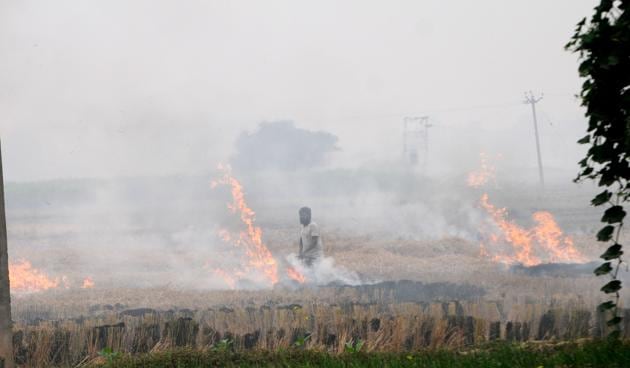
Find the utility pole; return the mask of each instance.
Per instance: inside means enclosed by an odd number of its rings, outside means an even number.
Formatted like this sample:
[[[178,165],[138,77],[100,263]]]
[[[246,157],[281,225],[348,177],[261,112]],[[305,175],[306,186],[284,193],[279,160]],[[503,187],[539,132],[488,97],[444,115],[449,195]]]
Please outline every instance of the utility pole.
[[[539,178],[541,187],[543,190],[545,185],[544,180],[543,168],[541,155],[539,135],[537,123],[536,105],[543,97],[542,93],[539,97],[535,97],[531,91],[525,93],[525,104],[530,104],[532,109],[535,138],[536,143],[537,157],[539,173]]]
[[[4,191],[1,150],[0,151],[0,368],[14,368],[13,351],[10,288],[8,262],[7,235],[5,210]]]
[[[434,125],[429,123],[429,116],[409,116],[403,118],[403,157],[404,161],[412,165],[417,165],[421,158],[422,171],[426,174],[428,159],[428,142],[429,138],[428,133],[428,129]]]

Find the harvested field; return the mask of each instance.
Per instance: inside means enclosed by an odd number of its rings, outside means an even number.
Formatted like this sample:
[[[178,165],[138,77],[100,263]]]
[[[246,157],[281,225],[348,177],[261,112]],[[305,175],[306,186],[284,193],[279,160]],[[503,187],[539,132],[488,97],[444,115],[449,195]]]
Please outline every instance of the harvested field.
[[[273,303],[273,296],[254,292],[248,295],[234,295],[232,291],[219,295],[208,293],[195,296],[203,298],[241,301],[195,309],[182,308],[165,310],[149,308],[133,308],[123,305],[94,305],[78,318],[44,319],[44,310],[18,310],[18,315],[25,319],[16,324],[14,344],[19,361],[32,366],[57,365],[71,366],[107,347],[126,353],[138,353],[184,347],[208,350],[227,340],[235,350],[274,350],[291,348],[299,341],[304,341],[304,347],[334,353],[342,353],[347,343],[363,341],[365,351],[403,351],[443,347],[458,348],[498,340],[517,341],[574,339],[603,335],[602,322],[589,306],[573,301],[558,302],[552,307],[534,301],[509,305],[505,303],[480,300],[431,302],[386,302],[387,296],[380,302],[372,301],[359,290],[322,290],[315,295],[299,291],[297,297],[302,303]],[[163,296],[186,300],[186,294],[166,291]],[[336,299],[339,303],[331,303],[327,296]],[[255,300],[266,301],[259,305]]]
[[[601,299],[601,282],[592,273],[593,264],[544,263],[536,266],[506,265],[480,253],[481,230],[473,228],[478,221],[468,219],[467,230],[440,235],[387,231],[380,227],[360,231],[350,222],[338,219],[340,206],[331,202],[323,213],[324,244],[331,275],[352,276],[321,284],[299,284],[284,277],[273,287],[261,287],[244,279],[233,291],[207,267],[235,256],[233,249],[217,245],[216,228],[205,228],[200,213],[187,213],[187,221],[162,221],[159,214],[149,221],[138,209],[122,207],[125,221],[118,221],[97,211],[78,222],[71,212],[64,216],[23,209],[11,213],[9,230],[13,242],[24,246],[11,248],[15,257],[30,260],[32,267],[57,284],[48,290],[13,293],[14,345],[16,360],[24,367],[59,366],[69,367],[89,362],[108,349],[121,354],[140,354],[185,349],[208,351],[226,348],[239,352],[266,350],[273,351],[300,348],[338,355],[347,351],[347,346],[359,343],[364,352],[401,352],[443,348],[466,349],[497,341],[524,342],[571,340],[605,336],[604,317],[595,311]],[[280,272],[292,261],[286,255],[296,252],[296,227],[279,220],[287,210],[262,201],[257,204],[266,210],[259,216],[263,242],[278,261]],[[562,199],[550,205],[567,215],[559,216],[576,249],[590,262],[601,253],[581,225],[572,226],[572,213],[580,212]],[[400,204],[401,222],[416,204]],[[527,218],[528,206],[517,207],[515,218]],[[380,214],[352,220],[374,224]],[[84,289],[86,276],[90,281]]]
[[[335,354],[344,352],[346,344],[361,341],[366,352],[400,352],[431,348],[462,348],[498,340],[515,341],[568,340],[604,336],[603,318],[595,312],[595,304],[566,290],[571,287],[578,288],[576,281],[542,277],[538,279],[547,285],[547,290],[557,287],[566,291],[539,298],[513,293],[494,300],[480,287],[462,284],[425,284],[411,281],[387,282],[371,285],[315,287],[311,288],[279,287],[269,291],[186,291],[171,289],[150,289],[58,291],[45,292],[16,298],[14,304],[16,358],[26,366],[34,367],[51,365],[72,366],[108,347],[123,353],[137,353],[167,351],[174,348],[212,349],[228,342],[235,351],[288,349],[300,344],[306,348]]]

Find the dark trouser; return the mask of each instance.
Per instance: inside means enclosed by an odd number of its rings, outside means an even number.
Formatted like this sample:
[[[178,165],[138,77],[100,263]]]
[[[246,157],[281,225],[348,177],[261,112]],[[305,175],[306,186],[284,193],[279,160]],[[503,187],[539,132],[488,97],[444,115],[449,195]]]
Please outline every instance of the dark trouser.
[[[302,257],[300,258],[303,264],[308,267],[312,267],[313,263],[315,262],[316,258],[310,257]]]

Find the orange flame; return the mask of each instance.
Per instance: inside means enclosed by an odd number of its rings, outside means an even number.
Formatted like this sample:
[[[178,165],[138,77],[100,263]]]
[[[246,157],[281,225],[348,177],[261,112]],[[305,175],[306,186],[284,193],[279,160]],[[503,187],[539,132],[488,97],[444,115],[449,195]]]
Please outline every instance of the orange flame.
[[[289,278],[296,281],[301,284],[303,284],[306,280],[305,276],[293,267],[288,267],[287,270],[287,274]]]
[[[32,267],[31,263],[25,260],[9,265],[9,274],[11,291],[18,292],[36,292],[59,287],[59,280],[50,278],[40,271]]]
[[[550,212],[541,211],[537,212],[532,215],[533,220],[538,224],[532,229],[533,235],[540,245],[550,253],[550,260],[553,262],[583,262],[587,260],[575,247],[571,237],[563,237],[562,231]]]
[[[83,281],[81,288],[85,289],[89,289],[94,287],[96,285],[91,277],[86,277]]]
[[[236,246],[244,248],[247,259],[246,271],[252,271],[261,272],[268,283],[275,284],[278,282],[278,267],[276,261],[267,247],[262,240],[262,232],[261,228],[255,225],[255,213],[246,203],[242,184],[232,176],[229,166],[219,165],[219,170],[223,172],[223,176],[219,180],[212,182],[212,188],[221,184],[230,186],[233,202],[227,205],[231,211],[238,214],[242,223],[245,225],[246,229],[240,232],[235,238],[229,231],[223,229],[218,233],[224,241],[229,242]],[[232,288],[236,285],[236,281],[226,279],[225,275],[229,274],[222,270],[215,271],[221,275]],[[228,275],[232,278],[236,277],[234,275]]]
[[[496,169],[489,161],[488,156],[485,152],[480,152],[480,169],[469,173],[467,179],[467,184],[471,187],[478,188],[486,184],[491,181],[496,181]]]
[[[489,233],[488,240],[490,244],[509,243],[513,249],[513,255],[500,254],[492,256],[487,246],[482,243],[479,248],[481,257],[491,256],[493,260],[504,263],[520,263],[527,266],[532,266],[545,262],[582,262],[587,259],[574,247],[573,241],[569,236],[565,236],[553,217],[549,212],[537,212],[532,215],[535,225],[532,229],[524,229],[508,219],[508,214],[506,208],[498,208],[489,202],[488,194],[484,193],[481,198],[480,205],[490,216],[493,222],[500,230],[500,234]],[[487,153],[480,152],[480,169],[469,174],[467,180],[467,184],[472,187],[479,188],[496,179],[496,168],[489,162]]]
[[[215,269],[214,271],[218,276],[222,278],[231,289],[235,289],[236,287],[237,279],[227,272],[221,269]]]
[[[491,235],[490,242],[495,244],[503,240],[512,245],[514,253],[513,255],[496,255],[492,258],[496,261],[509,264],[518,263],[528,266],[538,265],[544,261],[538,256],[541,250],[545,250],[545,262],[582,262],[586,259],[574,246],[571,238],[563,235],[563,233],[553,217],[549,212],[536,212],[532,216],[536,224],[533,228],[528,230],[519,226],[507,218],[508,214],[506,208],[498,208],[490,203],[487,194],[482,194],[480,205],[485,209],[501,232],[501,236]],[[489,254],[485,246],[482,253]]]
[[[507,220],[507,210],[504,208],[497,208],[489,202],[487,194],[483,194],[481,198],[481,206],[485,209],[502,232],[503,235],[506,241],[512,244],[516,253],[512,262],[507,262],[503,259],[494,259],[507,263],[519,262],[525,265],[529,266],[541,263],[539,259],[535,256],[533,254],[531,238],[528,231]]]

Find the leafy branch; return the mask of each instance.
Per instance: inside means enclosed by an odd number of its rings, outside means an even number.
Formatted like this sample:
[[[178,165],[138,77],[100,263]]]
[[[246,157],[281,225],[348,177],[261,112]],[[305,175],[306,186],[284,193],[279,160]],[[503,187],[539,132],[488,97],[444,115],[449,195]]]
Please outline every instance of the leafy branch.
[[[565,48],[578,53],[580,58],[579,73],[584,80],[579,96],[586,111],[588,122],[587,134],[577,142],[581,144],[590,145],[585,158],[579,162],[580,170],[575,182],[587,179],[594,180],[605,190],[593,198],[591,204],[595,206],[609,205],[600,220],[606,224],[597,234],[597,240],[611,244],[601,256],[605,262],[593,271],[598,276],[609,275],[611,280],[600,289],[613,299],[600,304],[598,308],[601,312],[610,312],[612,316],[606,323],[612,330],[609,336],[618,338],[621,334],[620,326],[623,318],[619,314],[618,308],[622,283],[618,277],[622,263],[623,248],[620,238],[626,213],[622,205],[630,199],[630,72],[630,4],[630,0],[601,0],[590,19],[584,18],[577,25],[573,36]]]

